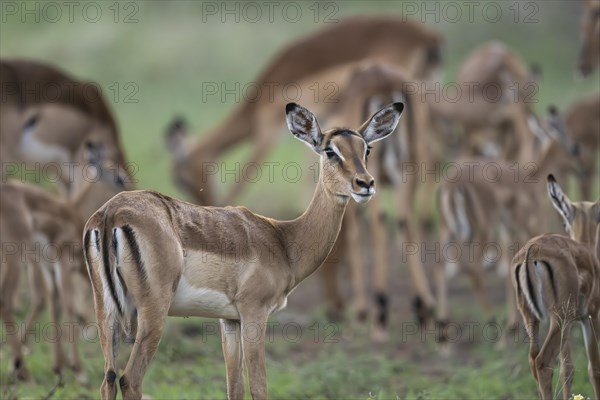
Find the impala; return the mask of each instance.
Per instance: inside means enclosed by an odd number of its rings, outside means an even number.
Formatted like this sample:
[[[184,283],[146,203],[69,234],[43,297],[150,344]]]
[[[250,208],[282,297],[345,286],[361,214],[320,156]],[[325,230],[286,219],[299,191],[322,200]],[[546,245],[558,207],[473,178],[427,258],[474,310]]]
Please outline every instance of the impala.
[[[532,239],[512,258],[511,279],[516,292],[516,300],[530,339],[529,360],[531,371],[537,383],[539,396],[543,399],[555,399],[552,389],[552,377],[556,357],[560,355],[560,375],[564,400],[569,399],[574,370],[570,354],[569,336],[574,321],[581,322],[588,361],[588,372],[596,397],[600,398],[600,355],[598,349],[600,330],[600,202],[573,202],[565,195],[553,176],[548,175],[548,193],[552,203],[563,219],[570,238],[556,234],[545,234]],[[541,321],[549,319],[550,323],[547,335],[541,347],[539,341],[539,326]]]
[[[285,306],[287,296],[303,280],[317,269],[327,257],[337,237],[348,200],[352,198],[358,203],[366,203],[374,193],[374,181],[365,168],[368,145],[393,133],[404,106],[395,102],[376,113],[356,131],[338,128],[322,132],[314,115],[303,107],[291,103],[286,106],[288,126],[293,135],[307,144],[320,155],[320,177],[312,201],[304,214],[293,221],[277,221],[254,214],[244,208],[200,207],[148,191],[129,192],[117,195],[91,217],[85,227],[84,248],[94,293],[96,313],[100,327],[100,339],[105,361],[105,376],[101,388],[102,398],[116,398],[116,345],[121,331],[135,343],[119,383],[124,398],[141,398],[143,378],[148,365],[158,346],[167,315],[178,316],[203,316],[221,319],[223,349],[227,370],[228,398],[243,398],[245,389],[243,377],[244,361],[247,369],[251,394],[254,399],[267,397],[264,341],[267,318],[273,312]],[[250,341],[245,329],[258,329],[258,339]],[[236,257],[224,254],[224,248],[236,248]],[[300,250],[292,255],[292,245]]]
[[[2,166],[2,177],[8,175],[5,166],[13,164],[39,163],[43,167],[51,163],[61,167],[62,188],[67,192],[78,191],[71,186],[82,184],[80,180],[75,182],[69,178],[69,163],[76,162],[78,151],[87,140],[102,144],[106,158],[122,168],[126,168],[126,161],[120,141],[117,124],[97,85],[93,82],[80,81],[53,66],[31,61],[2,59],[0,64],[0,159]]]
[[[477,47],[468,55],[459,68],[456,79],[462,90],[462,94],[457,101],[449,101],[442,97],[442,101],[430,104],[435,113],[462,127],[465,137],[465,156],[476,156],[499,157],[506,159],[522,159],[522,154],[531,153],[532,137],[528,132],[530,123],[534,122],[530,105],[533,101],[537,92],[536,73],[529,71],[516,54],[501,42],[487,42]]]
[[[439,65],[441,57],[441,37],[422,24],[401,18],[382,16],[360,16],[346,19],[291,43],[277,54],[253,83],[260,87],[269,83],[283,86],[291,84],[300,87],[298,101],[312,106],[318,116],[324,106],[336,101],[339,90],[345,83],[355,68],[355,62],[371,59],[382,61],[404,69],[412,79],[427,79]],[[224,121],[198,140],[194,140],[189,137],[186,126],[181,120],[173,122],[167,130],[167,143],[173,159],[173,174],[178,185],[195,202],[201,205],[231,204],[241,192],[246,182],[242,180],[234,186],[224,199],[218,199],[213,182],[206,177],[206,165],[217,160],[226,152],[244,142],[250,142],[253,151],[246,161],[249,165],[260,164],[278,139],[285,122],[280,111],[287,101],[277,92],[275,97],[260,95],[257,101],[243,101]],[[315,99],[314,84],[325,90],[319,90]]]
[[[0,285],[0,316],[4,322],[13,358],[12,365],[18,379],[27,380],[29,375],[23,356],[22,346],[14,316],[14,300],[20,276],[27,265],[30,281],[30,308],[24,327],[24,332],[30,332],[35,321],[47,301],[50,306],[52,323],[59,324],[64,310],[67,322],[81,321],[84,317],[82,310],[77,308],[77,295],[89,291],[89,287],[74,286],[73,280],[76,273],[86,274],[82,252],[81,235],[86,219],[106,200],[124,188],[123,170],[118,177],[112,174],[112,164],[103,159],[103,149],[96,144],[86,143],[83,150],[87,164],[92,167],[102,176],[101,180],[81,186],[70,201],[34,185],[10,180],[0,185],[0,229],[2,241]],[[60,377],[65,363],[60,340],[54,340],[54,351],[53,369]],[[77,352],[77,340],[72,340],[71,367],[76,372],[81,371],[81,362]],[[52,251],[56,250],[56,258]]]
[[[491,305],[485,285],[484,272],[487,257],[484,250],[492,245],[501,251],[501,258],[496,260],[499,274],[506,275],[510,259],[506,258],[513,243],[524,243],[527,238],[544,231],[549,219],[539,205],[542,201],[540,187],[541,177],[560,166],[558,160],[570,160],[574,145],[565,132],[555,107],[550,107],[548,116],[539,124],[540,148],[519,163],[483,158],[463,158],[456,161],[460,179],[443,181],[438,188],[438,200],[441,219],[440,240],[442,247],[451,244],[458,247],[462,256],[457,260],[444,260],[435,267],[434,274],[438,297],[438,321],[443,327],[448,321],[448,302],[447,279],[460,269],[468,273],[477,299],[487,318],[493,318]],[[508,326],[513,329],[516,322],[516,310],[512,301],[513,297],[512,288],[507,280]]]

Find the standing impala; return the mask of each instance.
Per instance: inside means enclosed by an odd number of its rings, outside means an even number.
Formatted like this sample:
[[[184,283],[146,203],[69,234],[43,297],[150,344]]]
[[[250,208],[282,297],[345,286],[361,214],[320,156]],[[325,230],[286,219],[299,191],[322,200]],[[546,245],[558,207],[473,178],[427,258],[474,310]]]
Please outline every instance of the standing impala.
[[[515,256],[512,261],[511,276],[519,309],[522,315],[530,340],[529,362],[532,373],[537,383],[541,399],[553,399],[552,378],[556,357],[560,354],[560,375],[564,400],[569,399],[574,370],[570,355],[569,336],[573,321],[579,321],[582,325],[584,340],[589,363],[588,368],[589,377],[595,392],[595,398],[600,398],[600,357],[598,349],[600,330],[600,202],[573,202],[565,195],[553,176],[549,174],[547,183],[549,197],[563,219],[570,238],[555,234],[545,234],[531,239]],[[543,345],[539,346],[539,324],[544,319],[550,319],[550,326]]]
[[[336,128],[322,132],[314,115],[303,107],[291,103],[286,106],[287,122],[290,131],[320,155],[320,177],[312,201],[303,215],[292,221],[279,221],[254,214],[244,208],[200,207],[148,191],[139,191],[117,195],[90,218],[84,230],[84,249],[94,293],[96,313],[100,327],[100,340],[105,359],[105,375],[101,388],[102,398],[116,398],[116,349],[121,329],[129,339],[135,338],[129,360],[119,381],[123,398],[141,398],[143,377],[159,343],[167,316],[199,316],[220,318],[229,398],[244,398],[244,361],[247,369],[251,394],[254,399],[267,398],[264,340],[268,315],[285,306],[288,294],[320,266],[331,250],[338,235],[347,203],[351,197],[358,203],[366,203],[374,195],[374,180],[365,168],[369,144],[386,137],[395,130],[404,107],[403,103],[394,103],[377,112],[356,131]],[[255,341],[243,333],[247,329],[259,330]]]

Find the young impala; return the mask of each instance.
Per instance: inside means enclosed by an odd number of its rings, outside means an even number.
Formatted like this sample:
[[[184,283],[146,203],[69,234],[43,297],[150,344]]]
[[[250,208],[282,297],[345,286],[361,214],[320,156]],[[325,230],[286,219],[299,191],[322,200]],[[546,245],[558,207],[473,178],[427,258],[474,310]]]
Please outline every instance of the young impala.
[[[267,397],[264,337],[268,315],[285,306],[288,294],[320,266],[331,250],[339,232],[346,205],[351,197],[358,203],[365,203],[374,195],[374,180],[365,168],[369,144],[386,137],[395,130],[404,107],[403,103],[395,103],[380,110],[356,131],[338,128],[322,132],[313,114],[301,106],[291,103],[286,106],[287,122],[290,131],[320,155],[320,177],[312,201],[303,215],[292,221],[279,221],[257,215],[244,208],[230,207],[222,208],[197,206],[149,191],[137,191],[116,195],[91,217],[84,230],[84,249],[94,293],[96,314],[100,327],[100,339],[105,361],[105,374],[101,389],[102,398],[116,398],[116,350],[121,330],[130,340],[135,338],[130,357],[119,382],[123,398],[141,398],[143,377],[159,343],[167,316],[198,316],[221,318],[223,351],[227,369],[228,398],[244,398],[244,362],[247,369],[251,394],[254,399]],[[246,329],[258,330],[258,335],[244,335]]]
[[[531,239],[513,258],[511,272],[512,283],[515,288],[518,307],[522,315],[530,340],[529,362],[532,373],[537,383],[541,399],[553,399],[552,386],[553,368],[556,358],[560,354],[560,375],[564,400],[569,399],[574,370],[570,355],[569,336],[573,321],[578,321],[582,324],[585,346],[589,362],[588,372],[597,399],[600,395],[600,357],[598,349],[600,334],[600,237],[600,202],[571,202],[553,177],[548,175],[548,192],[553,204],[563,219],[570,238],[555,234],[545,234]],[[550,325],[545,341],[540,349],[538,335],[540,320],[550,319]]]

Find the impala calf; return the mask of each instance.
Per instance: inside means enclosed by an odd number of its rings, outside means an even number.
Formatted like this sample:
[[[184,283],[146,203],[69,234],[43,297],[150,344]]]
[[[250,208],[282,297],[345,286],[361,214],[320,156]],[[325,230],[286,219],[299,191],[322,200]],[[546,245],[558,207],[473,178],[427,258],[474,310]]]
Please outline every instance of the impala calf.
[[[553,177],[549,174],[547,188],[553,205],[561,215],[570,238],[555,234],[545,234],[531,239],[512,259],[511,277],[516,293],[517,304],[524,321],[530,339],[529,362],[532,373],[537,383],[539,395],[542,399],[553,399],[552,378],[556,358],[560,353],[560,375],[564,400],[569,399],[574,370],[570,356],[569,337],[573,322],[579,321],[582,326],[589,365],[588,372],[596,397],[600,398],[600,357],[598,349],[600,334],[600,202],[571,202]],[[544,342],[540,348],[538,335],[540,321],[550,319],[550,326]]]
[[[251,394],[254,399],[267,398],[264,340],[267,317],[285,306],[288,295],[299,283],[315,271],[328,256],[338,235],[346,206],[351,197],[358,203],[366,203],[375,193],[374,180],[365,168],[369,144],[386,137],[395,130],[404,107],[402,103],[394,103],[377,112],[356,131],[336,128],[322,132],[314,115],[303,107],[291,103],[286,106],[287,121],[290,132],[320,155],[320,177],[312,201],[303,215],[292,221],[279,221],[254,214],[244,208],[222,208],[197,206],[149,191],[136,191],[117,195],[90,218],[84,230],[84,249],[94,293],[96,313],[100,327],[100,340],[105,360],[105,375],[101,388],[102,398],[116,398],[116,352],[121,330],[129,338],[135,338],[130,356],[119,382],[123,398],[141,398],[143,377],[160,341],[167,316],[203,316],[221,319],[224,355],[227,368],[228,398],[243,398],[245,389],[243,376],[244,362],[247,369]],[[256,341],[241,334],[245,329],[260,330]],[[234,257],[221,249],[236,249]]]

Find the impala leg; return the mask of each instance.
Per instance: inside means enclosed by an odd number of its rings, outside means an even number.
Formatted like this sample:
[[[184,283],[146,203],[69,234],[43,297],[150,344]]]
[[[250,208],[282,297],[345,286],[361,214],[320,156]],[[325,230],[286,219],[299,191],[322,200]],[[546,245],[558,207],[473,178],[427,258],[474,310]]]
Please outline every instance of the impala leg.
[[[230,320],[220,319],[222,342],[222,346],[227,372],[227,393],[228,399],[244,399],[245,394],[244,371],[242,351],[242,347],[241,326],[239,321],[235,320]]]
[[[240,309],[240,313],[242,317],[241,323],[242,345],[243,355],[248,373],[249,383],[251,395],[253,400],[268,399],[265,354],[265,338],[268,312],[262,310],[258,312],[250,312]]]
[[[0,286],[1,290],[0,295],[0,318],[2,319],[7,339],[11,347],[13,358],[13,368],[19,380],[29,380],[29,374],[25,365],[22,350],[21,340],[19,336],[19,328],[14,318],[14,312],[13,303],[17,286],[19,274],[18,255],[9,254],[8,253],[1,256],[8,261],[0,266]],[[11,273],[7,272],[12,268]]]
[[[538,381],[539,394],[543,400],[549,400],[553,399],[552,382],[553,371],[555,362],[563,344],[561,334],[561,329],[558,323],[552,318],[546,338],[534,362]]]
[[[116,377],[117,379],[115,361],[117,357],[120,331],[118,324],[111,316],[105,317],[105,309],[102,301],[96,300],[96,313],[99,323],[99,337],[102,350],[105,361],[104,370],[104,377],[100,390],[102,399],[115,400],[117,394]]]
[[[119,381],[122,395],[124,400],[135,399],[139,400],[142,396],[142,386],[145,373],[149,364],[157,349],[161,339],[167,314],[170,299],[167,299],[166,303],[161,299],[150,302],[147,305],[138,307],[137,321],[137,332],[130,356],[122,376]],[[148,305],[150,304],[158,305],[167,303],[167,307],[152,307]],[[162,288],[167,291],[168,294],[168,288]]]
[[[49,279],[50,284],[48,288],[49,289],[48,296],[51,322],[55,324],[55,326],[59,327],[61,322],[62,310],[60,299],[60,291],[58,285],[56,273],[51,270],[51,279]],[[62,335],[61,335],[53,342],[54,351],[53,370],[57,375],[61,376],[65,361],[65,358],[62,346]],[[58,264],[44,266],[48,269],[54,269]]]
[[[538,376],[535,362],[540,350],[539,345],[539,321],[531,316],[527,317],[524,316],[526,326],[526,330],[529,337],[530,342],[528,358],[531,372],[539,388]]]
[[[371,202],[371,214],[369,220],[373,246],[374,270],[374,278],[375,298],[377,310],[376,313],[376,326],[380,331],[378,336],[383,339],[387,336],[386,331],[389,313],[389,306],[388,273],[389,265],[387,261],[387,240],[385,226],[380,217],[383,211],[379,197],[376,196]]]
[[[417,295],[414,305],[418,320],[423,325],[427,325],[431,320],[434,315],[435,305],[435,301],[420,255],[420,251],[423,244],[420,225],[414,211],[414,196],[417,189],[417,177],[413,176],[405,186],[396,190],[397,208],[399,211],[399,221],[400,227],[405,229],[406,234],[403,242],[402,234],[398,236],[398,246],[404,250],[409,250],[409,246],[414,250],[402,257],[406,257],[411,279]]]
[[[350,267],[354,301],[354,308],[359,322],[363,322],[368,314],[367,311],[366,277],[363,259],[360,250],[360,243],[358,218],[356,206],[350,204],[346,212],[344,222],[347,228],[347,245],[348,251],[352,253],[348,256],[348,260]]]
[[[77,321],[74,301],[75,297],[75,290],[72,279],[74,275],[79,272],[68,267],[63,269],[60,277],[61,279],[59,292],[60,296],[61,306],[65,311],[67,323],[73,324],[73,330],[68,331],[72,335],[66,335],[70,343],[71,351],[71,361],[70,365],[72,370],[76,372],[80,372],[82,368],[78,350],[79,325]],[[68,266],[69,260],[66,259],[74,255],[68,255],[68,250],[63,250],[65,260],[62,263],[63,266]]]
[[[323,288],[326,305],[326,312],[329,320],[335,322],[342,319],[344,311],[344,303],[338,287],[337,278],[347,248],[347,225],[342,223],[342,227],[334,248],[325,261],[319,271]]]
[[[562,345],[560,351],[560,379],[562,387],[563,400],[569,400],[571,391],[571,387],[573,379],[574,373],[574,367],[572,361],[569,342],[569,333],[566,331],[570,331],[571,324],[570,323],[563,335],[562,341]]]
[[[436,287],[437,305],[437,313],[436,317],[441,330],[439,340],[442,344],[446,342],[446,338],[444,328],[448,321],[448,279],[446,270],[447,266],[446,263],[451,260],[441,260],[435,264],[433,273]],[[445,246],[450,241],[450,236],[445,226],[441,226],[440,240],[441,246]]]
[[[595,316],[591,316],[582,320],[581,321],[584,336],[584,340],[588,359],[588,375],[594,389],[595,398],[600,398],[600,354],[598,348],[598,344],[600,340],[600,332],[597,330],[600,326],[600,318],[596,312]]]
[[[47,291],[39,263],[34,262],[35,257],[30,257],[28,267],[28,274],[31,299],[30,308],[27,315],[24,329],[24,333],[31,332],[32,326],[43,309],[45,305],[46,291]],[[23,344],[26,344],[27,338],[27,334],[23,334]]]

